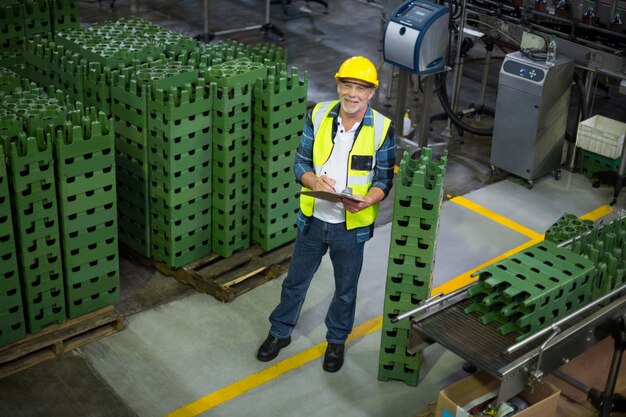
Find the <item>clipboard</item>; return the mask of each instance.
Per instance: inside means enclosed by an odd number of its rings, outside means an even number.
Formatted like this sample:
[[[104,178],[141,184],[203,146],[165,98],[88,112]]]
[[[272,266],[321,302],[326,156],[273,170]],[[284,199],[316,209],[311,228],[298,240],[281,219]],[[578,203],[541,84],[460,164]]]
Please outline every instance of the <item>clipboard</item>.
[[[364,202],[363,198],[360,196],[356,196],[352,195],[351,189],[347,189],[339,193],[324,191],[312,191],[314,190],[306,191],[301,191],[296,193],[296,195],[305,195],[310,196],[332,202],[340,202],[340,198],[348,199],[355,202]]]

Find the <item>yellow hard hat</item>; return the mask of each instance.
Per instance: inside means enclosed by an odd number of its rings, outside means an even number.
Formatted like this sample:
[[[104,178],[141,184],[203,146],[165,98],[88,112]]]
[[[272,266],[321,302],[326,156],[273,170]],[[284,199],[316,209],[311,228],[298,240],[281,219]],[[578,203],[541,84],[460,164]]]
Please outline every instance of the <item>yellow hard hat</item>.
[[[373,63],[368,59],[362,56],[354,56],[343,62],[335,76],[335,79],[339,80],[341,78],[349,78],[361,80],[371,84],[376,88],[378,87],[377,70]]]

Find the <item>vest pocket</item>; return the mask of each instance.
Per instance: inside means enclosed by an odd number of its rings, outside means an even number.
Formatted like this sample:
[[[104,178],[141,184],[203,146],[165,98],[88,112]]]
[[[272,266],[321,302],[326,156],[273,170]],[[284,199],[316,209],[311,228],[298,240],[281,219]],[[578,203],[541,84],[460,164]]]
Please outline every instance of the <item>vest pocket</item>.
[[[373,165],[373,157],[365,155],[353,155],[351,159],[351,169],[354,170],[368,171],[372,169]]]

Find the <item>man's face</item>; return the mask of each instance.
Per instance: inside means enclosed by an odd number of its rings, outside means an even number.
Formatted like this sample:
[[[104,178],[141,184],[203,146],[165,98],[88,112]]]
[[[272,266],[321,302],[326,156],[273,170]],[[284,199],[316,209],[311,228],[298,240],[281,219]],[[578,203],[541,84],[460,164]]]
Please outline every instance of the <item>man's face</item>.
[[[355,114],[364,110],[367,106],[368,102],[372,97],[374,93],[374,88],[369,84],[363,81],[349,78],[344,78],[337,81],[337,89],[342,110],[347,114]]]

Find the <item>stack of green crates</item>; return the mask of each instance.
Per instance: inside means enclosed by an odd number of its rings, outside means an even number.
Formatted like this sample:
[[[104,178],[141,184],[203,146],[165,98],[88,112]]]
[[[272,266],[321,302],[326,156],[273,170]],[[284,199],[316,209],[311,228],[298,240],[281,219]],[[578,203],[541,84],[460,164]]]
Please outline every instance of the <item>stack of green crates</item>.
[[[152,245],[152,255],[157,260],[165,262],[171,267],[181,267],[211,253],[211,220],[212,114],[214,86],[198,79],[198,71],[177,61],[141,70],[136,76],[150,78],[150,94],[148,104],[149,149]]]
[[[610,172],[617,172],[621,159],[622,158],[609,158],[584,149],[579,149],[578,165],[580,173],[592,180],[599,172],[609,171]]]
[[[112,85],[111,90],[113,99],[111,105],[112,115],[114,122],[117,181],[119,238],[121,242],[146,257],[151,257],[150,194],[150,185],[148,151],[148,102],[149,90],[148,86],[137,81],[133,76],[134,68],[127,68],[116,72],[112,76]]]
[[[304,125],[306,113],[307,76],[301,80],[296,68],[292,68],[289,75],[284,66],[270,67],[268,78],[257,80],[254,90],[253,193],[253,207],[252,240],[265,250],[270,250],[295,239],[296,231],[295,221],[299,201],[295,194],[299,190],[292,169]]]
[[[400,314],[415,309],[421,302],[429,297],[443,193],[444,177],[447,164],[447,150],[437,162],[432,159],[432,149],[423,148],[420,156],[416,159],[412,159],[408,151],[404,153],[396,181],[390,250],[388,264],[384,306],[378,379],[383,381],[398,380],[415,387],[418,382],[422,353],[414,355],[407,352],[410,320],[406,320],[393,324],[390,319]]]
[[[111,120],[94,108],[84,109],[79,103],[69,111],[62,93],[56,90],[53,97],[24,80],[20,87],[3,96],[0,102],[0,135],[5,148],[9,150],[9,169],[12,180],[11,190],[22,288],[28,332],[35,333],[49,324],[63,322],[67,317],[74,318],[114,303],[119,299],[119,262],[118,258],[115,155],[113,125]]]
[[[92,26],[83,31],[63,34],[69,43],[80,45],[79,55],[85,53],[85,58],[88,62],[84,71],[84,102],[88,105],[97,107],[109,115],[111,111],[111,71],[130,66],[134,63],[145,63],[183,53],[188,50],[195,50],[200,49],[198,43],[190,38],[162,28],[150,22],[141,19],[131,18]],[[100,54],[94,54],[96,50],[100,50]],[[99,45],[99,49],[93,48]]]
[[[52,52],[52,63],[51,63],[53,83],[54,88],[59,89],[68,97],[74,101],[83,101],[84,93],[84,64],[81,60],[81,56],[77,53],[68,51],[62,46],[57,46]]]
[[[226,258],[238,251],[249,247],[251,239],[252,165],[252,86],[258,78],[266,78],[268,69],[261,64],[252,62],[248,59],[240,59],[210,67],[205,71],[205,79],[217,84],[213,113],[213,168],[212,173],[213,185],[212,208],[212,247],[214,252]]]
[[[2,28],[2,32],[0,38],[0,50],[10,52],[16,52],[23,48],[25,40],[24,9],[18,1],[16,1],[0,5],[0,28]]]
[[[22,125],[26,133],[30,136],[35,136],[40,131],[47,133],[53,129],[62,126],[66,119],[67,115],[67,109],[65,106],[65,101],[60,91],[57,91],[58,97],[51,97],[40,88],[32,84],[28,84],[25,79],[21,88],[15,90],[10,94],[4,96],[0,101],[0,106],[16,114],[21,120]]]
[[[78,0],[48,0],[50,8],[52,24],[52,30],[55,34],[64,30],[71,29],[79,27],[79,17]]]
[[[10,0],[2,2],[0,6],[0,65],[17,69],[25,62],[24,47],[28,40],[37,37],[51,40],[54,29],[60,30],[79,26],[77,4],[76,0]],[[54,24],[55,15],[58,22]]]
[[[558,247],[552,242],[544,241],[506,259],[477,272],[479,280],[468,292],[475,301],[466,308],[465,313],[476,313],[484,324],[495,322],[498,326],[498,331],[503,334],[514,332],[520,340],[574,311],[592,300],[592,287],[596,272],[595,266],[592,261],[565,248]]]
[[[4,151],[4,146],[0,142],[0,346],[6,345],[24,337],[26,333],[20,281],[16,248],[13,231],[13,224],[9,186],[9,180],[5,164],[6,158]]]
[[[55,75],[53,71],[52,58],[54,43],[50,40],[39,35],[35,35],[31,40],[27,41],[24,51],[24,63],[23,68],[18,72],[23,76],[36,83],[42,86],[54,85]]]
[[[244,58],[248,59],[254,62],[263,63],[281,64],[286,62],[286,58],[284,49],[273,44],[267,43],[263,43],[255,45],[249,45],[231,40],[224,40],[206,46],[205,50],[198,50],[186,55],[184,59],[192,60],[202,69],[209,67]],[[180,55],[177,59],[183,59]]]
[[[21,2],[23,10],[24,22],[24,30],[26,39],[31,39],[36,35],[41,35],[48,38],[52,32],[52,17],[49,0],[29,0]]]
[[[20,86],[21,83],[19,75],[14,72],[4,67],[0,67],[0,92],[7,94],[10,93]]]
[[[66,317],[59,224],[52,144],[44,138],[43,133],[40,129],[36,137],[28,137],[22,133],[9,144],[9,156],[15,212],[15,220],[18,238],[18,246],[28,332],[35,333],[48,324],[63,322]]]
[[[3,144],[5,147],[5,154],[6,156],[9,147],[9,143],[11,138],[17,137],[18,133],[22,132],[22,128],[21,121],[16,114],[0,106],[0,144]]]
[[[590,220],[581,220],[575,214],[566,213],[547,229],[544,239],[557,244],[584,234],[584,233],[588,232],[594,228],[594,222]]]
[[[4,143],[5,149],[5,156],[7,155],[9,139],[16,137],[18,133],[22,132],[22,125],[21,121],[15,113],[8,109],[0,105],[0,143]],[[20,87],[21,83],[19,75],[8,69],[4,68],[0,68],[0,92],[5,95],[9,95],[18,88]]]
[[[110,22],[97,26],[88,27],[88,30],[94,29],[100,33],[105,34],[109,37],[114,37],[118,34],[123,38],[125,42],[133,41],[133,38],[138,40],[140,44],[156,46],[163,53],[169,58],[176,56],[187,51],[197,50],[201,44],[188,36],[164,28],[147,20],[133,17],[134,18],[120,19],[114,22]]]
[[[132,18],[91,26],[85,29],[77,28],[67,29],[57,34],[53,43],[41,36],[36,36],[27,43],[25,54],[26,64],[23,75],[42,85],[46,86],[50,84],[62,89],[73,99],[98,108],[107,114],[111,114],[111,71],[122,69],[156,61],[192,50],[199,49],[199,44],[188,37],[162,28],[145,20]]]
[[[112,304],[118,301],[120,293],[115,175],[114,135],[112,121],[93,107],[84,111],[80,109],[69,111],[69,120],[54,134],[56,169],[60,214],[67,314],[69,318],[74,318]]]
[[[271,43],[262,43],[255,45],[246,45],[247,56],[255,62],[270,62],[275,65],[286,64],[287,60],[284,48],[283,48]]]
[[[626,283],[626,218],[619,218],[591,231],[572,243],[571,250],[575,253],[584,256],[593,262],[597,269],[597,273],[593,285],[592,298],[596,299]]]
[[[112,100],[111,98],[112,72],[111,68],[98,62],[90,62],[84,67],[83,96],[83,101],[86,106],[94,106],[108,115],[112,114],[111,105]]]

